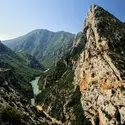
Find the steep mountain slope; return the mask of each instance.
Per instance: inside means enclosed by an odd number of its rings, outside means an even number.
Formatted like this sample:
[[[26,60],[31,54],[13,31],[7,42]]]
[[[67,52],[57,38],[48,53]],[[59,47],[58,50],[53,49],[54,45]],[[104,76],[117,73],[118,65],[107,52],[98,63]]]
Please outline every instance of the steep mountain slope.
[[[45,70],[44,69],[43,66],[37,61],[33,58],[33,57],[29,59],[29,57],[25,55],[25,56],[21,54],[19,55],[16,54],[11,50],[0,42],[0,68],[4,68],[11,69],[13,73],[18,80],[22,88],[23,91],[24,89],[24,93],[26,93],[28,92],[32,93],[32,89],[30,83],[29,85],[29,81],[33,79],[34,77],[42,72],[41,69]],[[36,65],[37,63],[37,67]]]
[[[92,5],[90,8],[84,23],[84,28],[82,33],[78,33],[74,42],[73,47],[68,54],[58,61],[54,70],[47,72],[43,77],[42,75],[39,84],[41,89],[41,93],[37,96],[36,101],[39,105],[42,105],[43,109],[47,112],[52,116],[59,120],[65,125],[81,125],[85,124],[100,125],[125,125],[125,80],[125,44],[125,25],[115,17],[111,14],[100,7],[96,5]],[[88,117],[89,121],[86,119]]]
[[[125,124],[125,91],[124,93],[125,87],[125,52],[125,25],[120,21],[112,15],[99,6],[93,5],[90,8],[85,21],[84,24],[83,36],[85,41],[85,46],[84,50],[80,55],[79,59],[75,65],[76,66],[75,73],[75,84],[76,82],[80,86],[80,90],[82,94],[81,99],[82,106],[86,116],[90,119],[93,125],[109,125],[113,124],[121,125]]]
[[[2,42],[6,45],[17,52],[25,52],[32,55],[36,57],[36,59],[40,60],[45,66],[52,66],[54,63],[55,62],[66,53],[71,46],[72,44],[72,40],[74,36],[73,34],[66,32],[62,31],[58,32],[52,32],[47,30],[41,29],[37,29],[39,30],[35,30],[25,35],[15,39],[4,41]]]
[[[81,44],[82,34],[80,33],[79,32],[75,39],[77,42],[77,48],[74,44],[74,48],[71,49],[62,59],[57,62],[55,69],[49,71],[45,74],[42,75],[40,79],[39,84],[41,91],[41,92],[36,98],[36,103],[43,106],[41,107],[50,115],[58,120],[59,120],[65,125],[88,125],[90,124],[88,120],[85,118],[83,110],[80,102],[81,94],[79,89],[77,85],[73,82],[74,80],[74,71],[73,60],[77,60],[79,54],[84,46],[84,44]]]
[[[11,70],[7,69],[3,68],[5,69],[0,69],[0,125],[54,125],[54,123],[50,120],[52,119],[47,118],[45,114],[43,112],[39,112],[35,107],[31,106],[29,101],[20,93],[20,88],[18,80],[15,77]]]
[[[23,59],[26,64],[31,68],[38,69],[44,71],[47,69],[33,56],[29,54],[25,53],[19,53],[21,52],[15,54],[18,54],[19,57]]]

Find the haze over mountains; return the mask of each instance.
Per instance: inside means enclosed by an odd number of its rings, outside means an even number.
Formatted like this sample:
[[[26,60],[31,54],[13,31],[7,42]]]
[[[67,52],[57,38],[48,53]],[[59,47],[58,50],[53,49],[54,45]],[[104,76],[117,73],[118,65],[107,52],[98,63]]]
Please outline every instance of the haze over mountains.
[[[4,41],[2,42],[16,52],[24,52],[29,54],[33,56],[37,59],[44,65],[47,67],[50,67],[55,64],[54,63],[66,53],[68,52],[73,43],[73,39],[75,35],[67,32],[62,31],[58,32],[54,32],[42,29],[38,29],[18,38],[17,38],[10,40]]]

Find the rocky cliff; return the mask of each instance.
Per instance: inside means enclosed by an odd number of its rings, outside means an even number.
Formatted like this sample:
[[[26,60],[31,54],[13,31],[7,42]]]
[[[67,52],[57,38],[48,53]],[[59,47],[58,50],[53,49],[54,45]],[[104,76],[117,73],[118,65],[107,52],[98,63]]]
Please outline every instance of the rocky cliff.
[[[84,44],[80,42],[83,40],[82,33],[78,33],[78,34],[75,39],[76,42],[77,40],[77,43],[74,43],[74,45],[72,49],[61,59],[58,61],[55,67],[55,69],[51,69],[47,72],[42,75],[39,82],[41,93],[37,95],[36,99],[36,103],[42,106],[43,110],[47,112],[51,117],[55,118],[60,121],[64,125],[90,125],[90,122],[85,118],[81,103],[80,102],[81,94],[77,84],[74,83],[74,74],[75,66],[73,66],[73,61],[78,59],[80,52],[83,50]]]
[[[94,125],[121,125],[125,124],[125,81],[124,83],[125,75],[125,25],[115,17],[113,15],[106,11],[102,8],[96,5],[92,5],[89,10],[85,21],[82,35],[85,43],[85,46],[82,51],[78,60],[74,63],[75,67],[75,75],[74,79],[75,83],[79,85],[81,93],[82,94],[81,99],[82,107],[85,112],[85,116],[90,119],[91,123]]]
[[[54,70],[48,72],[42,76],[39,83],[41,91],[41,93],[37,96],[36,101],[38,104],[42,104],[42,108],[49,114],[55,118],[59,120],[65,125],[90,125],[88,124],[97,125],[125,125],[125,81],[124,83],[125,76],[125,55],[124,57],[125,49],[125,24],[123,23],[111,14],[102,8],[96,5],[91,5],[84,23],[83,32],[78,33],[73,43],[73,46],[69,52],[59,61],[58,61]]]

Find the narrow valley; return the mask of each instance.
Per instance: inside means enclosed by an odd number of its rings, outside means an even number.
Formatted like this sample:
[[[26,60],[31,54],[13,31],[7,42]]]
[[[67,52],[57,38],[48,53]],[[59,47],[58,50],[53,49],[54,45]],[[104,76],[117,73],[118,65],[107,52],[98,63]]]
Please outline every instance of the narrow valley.
[[[27,4],[28,0],[19,6],[24,7],[19,10],[29,14],[30,20],[28,19],[28,27],[22,27],[23,20],[19,19],[20,29],[27,31],[40,22],[39,27],[42,23],[49,27],[48,29],[37,29],[19,37],[12,39],[0,41],[0,125],[125,125],[125,23],[121,21],[108,11],[110,2],[100,5],[106,5],[107,11],[100,6],[95,4],[90,5],[87,13],[84,21],[82,31],[80,31],[76,34],[64,31],[56,31],[65,27],[66,31],[70,27],[71,29],[78,28],[76,25],[82,18],[81,12],[86,9],[84,4],[85,2],[87,9],[89,4],[84,1],[78,1],[82,3],[76,10],[77,4],[72,0],[73,4],[59,0],[55,3],[65,2],[65,7],[61,4],[50,9],[53,4],[51,1],[47,2],[46,7],[44,2],[38,5],[40,1],[34,4],[32,9],[28,9],[30,4]],[[40,15],[52,18],[45,21]],[[49,30],[50,24],[57,30],[52,31]],[[64,25],[58,22],[59,17],[63,21]],[[43,13],[42,12],[47,6],[49,9]],[[15,13],[8,17],[11,18],[17,11],[12,12]],[[13,33],[16,26],[12,29],[9,27]],[[35,5],[40,8],[36,11]],[[71,19],[69,24],[65,21]],[[22,14],[21,16],[27,18],[27,16]],[[28,12],[25,9],[25,3],[27,8]],[[10,6],[6,3],[6,8]],[[59,16],[54,17],[55,13]],[[4,19],[4,15],[0,20]],[[19,29],[15,29],[17,33]],[[65,10],[68,6],[68,11]],[[116,10],[120,13],[122,11]],[[71,15],[66,17],[67,14]],[[29,2],[33,4],[33,1]],[[66,11],[66,14],[62,13]],[[52,15],[47,14],[48,12]],[[41,20],[38,21],[39,17]],[[37,23],[34,21],[37,20]]]

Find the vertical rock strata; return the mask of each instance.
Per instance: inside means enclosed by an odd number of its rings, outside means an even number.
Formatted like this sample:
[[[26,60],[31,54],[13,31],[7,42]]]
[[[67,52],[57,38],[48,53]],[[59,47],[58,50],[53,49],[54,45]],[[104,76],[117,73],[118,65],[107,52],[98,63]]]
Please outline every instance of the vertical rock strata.
[[[84,23],[83,35],[85,43],[85,47],[76,63],[75,76],[74,81],[79,85],[82,95],[81,100],[82,106],[85,112],[86,117],[90,119],[92,124],[95,125],[114,125],[114,124],[118,125],[125,124],[125,87],[124,89],[125,83],[124,84],[125,74],[125,25],[111,14],[106,11],[102,8],[96,5],[91,5]]]

